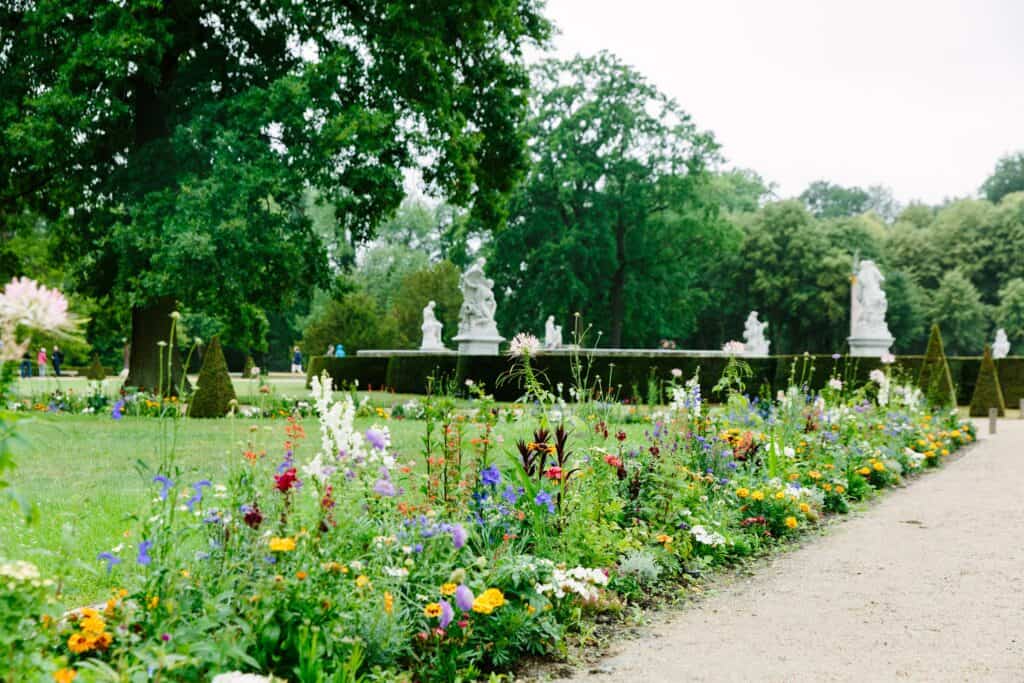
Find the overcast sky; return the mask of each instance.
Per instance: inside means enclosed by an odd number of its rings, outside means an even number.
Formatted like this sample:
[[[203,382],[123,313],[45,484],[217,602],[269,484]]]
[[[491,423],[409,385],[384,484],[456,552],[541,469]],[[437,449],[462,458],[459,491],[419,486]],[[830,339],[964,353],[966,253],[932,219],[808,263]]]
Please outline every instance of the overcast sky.
[[[975,193],[1000,156],[1024,147],[1024,0],[771,0],[548,0],[547,13],[561,31],[554,41],[555,54],[565,57],[607,49],[647,76],[692,115],[699,126],[714,132],[730,165],[752,168],[778,185],[780,197],[796,195],[811,181],[825,179],[845,185],[888,185],[902,203],[917,198],[931,203]]]

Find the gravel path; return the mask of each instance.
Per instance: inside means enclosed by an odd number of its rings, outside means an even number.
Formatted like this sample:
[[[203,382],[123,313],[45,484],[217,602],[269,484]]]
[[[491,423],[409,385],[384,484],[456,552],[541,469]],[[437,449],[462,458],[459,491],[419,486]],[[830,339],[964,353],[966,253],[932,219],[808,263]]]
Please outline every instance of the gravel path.
[[[979,423],[980,443],[943,469],[917,479],[907,489],[888,492],[881,501],[792,552],[780,555],[750,576],[737,579],[697,604],[666,615],[637,640],[621,642],[613,655],[570,680],[594,683],[693,681],[1024,681],[1024,420],[1001,420],[998,435],[987,437],[987,424]]]

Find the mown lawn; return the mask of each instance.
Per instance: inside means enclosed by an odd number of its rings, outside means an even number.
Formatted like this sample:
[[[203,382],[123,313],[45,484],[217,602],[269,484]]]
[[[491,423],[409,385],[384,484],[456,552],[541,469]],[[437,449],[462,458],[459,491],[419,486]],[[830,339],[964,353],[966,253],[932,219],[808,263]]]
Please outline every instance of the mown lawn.
[[[105,415],[49,415],[41,412],[18,424],[26,443],[18,449],[18,466],[11,478],[17,494],[38,509],[38,520],[26,526],[18,509],[9,505],[0,509],[0,558],[31,560],[48,576],[65,576],[65,591],[72,602],[104,599],[112,585],[95,556],[123,541],[133,515],[142,514],[156,490],[151,480],[164,452],[173,445],[176,463],[182,470],[183,481],[208,479],[215,483],[224,481],[231,465],[241,461],[244,449],[266,450],[268,458],[280,459],[285,438],[285,420],[166,420],[126,417],[118,422]],[[393,445],[405,460],[422,461],[420,450],[426,423],[415,420],[388,420]],[[517,438],[528,438],[534,422],[528,419],[520,423],[499,423],[495,433],[498,457],[511,457]],[[299,450],[299,461],[311,457],[319,446],[318,422],[313,418],[303,421],[308,437]],[[578,448],[595,442],[591,431],[578,428],[572,438]],[[622,426],[631,436],[641,434],[645,426],[639,424]],[[356,424],[361,431],[380,420],[360,417]],[[467,436],[472,437],[479,427],[469,426]]]

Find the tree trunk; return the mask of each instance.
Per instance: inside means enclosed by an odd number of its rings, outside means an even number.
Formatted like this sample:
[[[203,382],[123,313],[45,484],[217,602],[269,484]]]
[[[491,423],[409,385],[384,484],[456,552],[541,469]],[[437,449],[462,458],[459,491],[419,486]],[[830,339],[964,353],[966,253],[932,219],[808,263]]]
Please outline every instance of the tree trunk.
[[[616,257],[617,267],[611,278],[610,297],[611,321],[609,342],[612,348],[620,348],[622,343],[625,313],[625,290],[626,268],[625,237],[625,228],[619,225],[616,229]]]
[[[172,313],[177,309],[172,297],[162,297],[146,306],[132,308],[132,333],[129,360],[129,374],[124,384],[167,396],[178,395],[184,379],[187,385],[183,372],[181,355],[177,346],[171,346]],[[170,364],[167,358],[170,353]]]

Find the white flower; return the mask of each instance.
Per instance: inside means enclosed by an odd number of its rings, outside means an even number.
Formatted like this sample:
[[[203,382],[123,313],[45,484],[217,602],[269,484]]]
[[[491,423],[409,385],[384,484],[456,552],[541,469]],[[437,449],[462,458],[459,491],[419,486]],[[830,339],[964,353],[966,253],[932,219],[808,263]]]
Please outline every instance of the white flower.
[[[725,545],[727,539],[719,533],[709,531],[702,525],[696,525],[691,528],[690,532],[694,539],[703,544],[714,547]]]
[[[211,679],[211,683],[273,683],[279,679],[262,675],[245,673],[235,671],[233,672],[221,673]]]
[[[528,357],[536,354],[541,349],[541,343],[537,337],[529,333],[524,332],[520,332],[511,340],[508,353],[512,356],[517,357],[526,356]]]
[[[0,576],[6,577],[15,580],[24,581],[37,580],[40,576],[38,569],[35,565],[26,561],[13,561],[11,562],[0,563]]]
[[[389,567],[385,567],[384,572],[389,576],[399,578],[403,578],[408,576],[409,572],[408,568],[402,567],[395,568]]]
[[[474,381],[471,379],[466,379],[465,381],[465,385],[466,387],[470,387],[474,386]]]
[[[887,383],[887,378],[884,372],[879,369],[873,369],[869,374],[870,380],[881,386]]]
[[[251,369],[250,372],[250,376],[253,377],[258,377],[260,373],[260,369],[259,367],[254,365]]]
[[[674,378],[680,378],[683,374],[681,369],[677,368],[672,368],[670,372],[671,372],[671,376]]]
[[[67,300],[60,291],[43,286],[28,278],[22,277],[12,279],[0,294],[0,319],[14,326],[23,325],[34,329],[60,333],[68,331],[75,326],[75,321],[69,314]]]
[[[828,387],[837,391],[841,391],[843,387],[843,382],[837,378],[831,378],[828,382]]]
[[[745,353],[745,346],[743,342],[732,340],[723,345],[722,351],[731,356],[739,355]]]
[[[179,320],[181,317],[181,313],[177,311],[174,311],[168,316],[174,320]]]
[[[881,362],[884,364],[891,364],[895,362],[896,358],[893,354],[887,352],[880,357]]]

